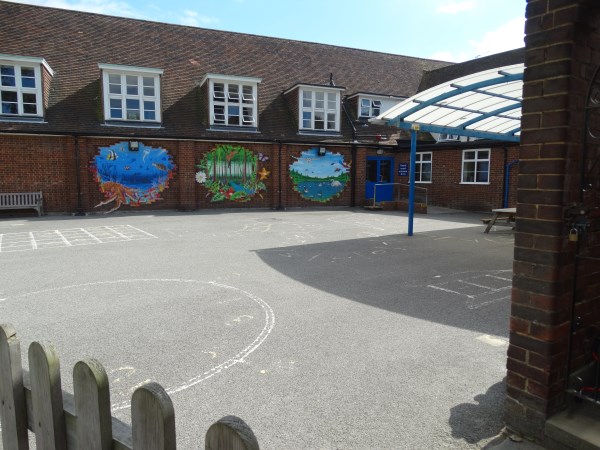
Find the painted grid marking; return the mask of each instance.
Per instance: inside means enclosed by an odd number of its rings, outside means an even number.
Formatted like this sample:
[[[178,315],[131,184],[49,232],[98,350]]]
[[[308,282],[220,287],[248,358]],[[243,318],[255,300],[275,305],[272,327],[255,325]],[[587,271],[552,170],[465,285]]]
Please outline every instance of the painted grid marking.
[[[68,247],[117,242],[149,239],[158,237],[130,225],[115,225],[84,228],[74,228],[70,229],[38,231],[0,234],[0,253],[34,250],[47,248]]]
[[[473,276],[466,279],[458,279],[436,285],[428,285],[427,287],[464,297],[466,297],[466,307],[469,309],[477,309],[501,301],[509,299],[512,286],[512,279],[491,274]]]

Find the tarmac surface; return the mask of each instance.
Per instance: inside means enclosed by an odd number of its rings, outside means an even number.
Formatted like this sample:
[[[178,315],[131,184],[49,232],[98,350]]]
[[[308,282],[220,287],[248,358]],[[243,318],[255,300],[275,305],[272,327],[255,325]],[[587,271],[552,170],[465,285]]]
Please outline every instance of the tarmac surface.
[[[129,423],[129,400],[134,389],[148,380],[157,381],[169,391],[175,407],[178,449],[202,448],[207,427],[225,415],[237,415],[251,426],[262,449],[479,449],[499,445],[502,422],[514,236],[511,228],[499,225],[486,235],[478,214],[432,208],[427,215],[415,215],[414,236],[407,236],[407,213],[338,208],[315,209],[132,213],[115,212],[109,215],[0,218],[0,319],[16,327],[26,367],[28,344],[37,339],[54,343],[61,358],[63,388],[72,393],[71,369],[80,358],[98,358],[109,375],[114,416]]]

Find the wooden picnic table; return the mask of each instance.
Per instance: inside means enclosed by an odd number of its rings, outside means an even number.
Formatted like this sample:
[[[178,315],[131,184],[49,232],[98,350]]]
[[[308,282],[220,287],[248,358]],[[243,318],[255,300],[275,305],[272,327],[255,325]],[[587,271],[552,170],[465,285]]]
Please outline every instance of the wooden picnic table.
[[[507,224],[515,221],[516,212],[516,208],[501,208],[497,209],[492,209],[493,215],[491,219],[482,219],[483,223],[487,223],[487,226],[483,233],[488,233],[494,224],[499,220],[505,220]]]

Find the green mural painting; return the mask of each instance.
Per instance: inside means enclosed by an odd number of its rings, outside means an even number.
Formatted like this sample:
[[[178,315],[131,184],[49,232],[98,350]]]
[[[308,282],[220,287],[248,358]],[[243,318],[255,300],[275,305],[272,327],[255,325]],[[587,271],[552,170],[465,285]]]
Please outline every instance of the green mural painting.
[[[301,197],[313,201],[324,203],[329,201],[342,193],[349,179],[349,172],[350,164],[345,162],[342,154],[328,151],[323,148],[312,148],[302,152],[300,157],[293,157],[296,161],[289,166],[290,174],[292,181],[294,190],[299,193]]]
[[[215,149],[205,155],[198,166],[199,170],[196,174],[196,180],[207,189],[212,202],[218,202],[228,200],[238,202],[247,202],[257,195],[263,198],[261,193],[267,191],[264,182],[270,174],[267,166],[269,157],[261,153],[257,154],[240,146],[230,145],[218,145]]]

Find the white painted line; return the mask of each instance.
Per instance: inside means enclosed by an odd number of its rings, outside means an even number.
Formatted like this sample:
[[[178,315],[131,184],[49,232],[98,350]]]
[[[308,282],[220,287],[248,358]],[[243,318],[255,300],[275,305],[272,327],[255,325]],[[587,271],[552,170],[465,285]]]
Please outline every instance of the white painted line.
[[[83,228],[80,228],[80,230],[93,239],[97,242],[100,243],[102,243],[102,241],[98,238]]]
[[[63,242],[66,246],[72,246],[72,245],[66,238],[59,230],[55,230],[55,232]]]
[[[110,231],[111,231],[121,237],[126,240],[131,240],[131,238],[119,232],[113,228],[108,226],[106,226],[102,228],[104,228]]]
[[[482,342],[495,347],[499,347],[506,346],[508,345],[508,341],[505,339],[496,337],[489,335],[482,335],[475,338],[478,340]]]
[[[35,250],[37,249],[37,244],[33,234],[33,232],[29,232],[29,235],[31,243],[32,249]]]
[[[130,225],[127,225],[128,227],[133,229],[139,232],[147,235],[153,238],[157,238],[158,237],[154,235],[137,228]]]
[[[466,294],[448,289],[433,285],[427,285],[427,287],[439,290],[446,292],[455,294],[468,297],[469,298],[474,298],[474,296]]]
[[[2,251],[2,242],[3,234],[0,234],[0,254]]]

